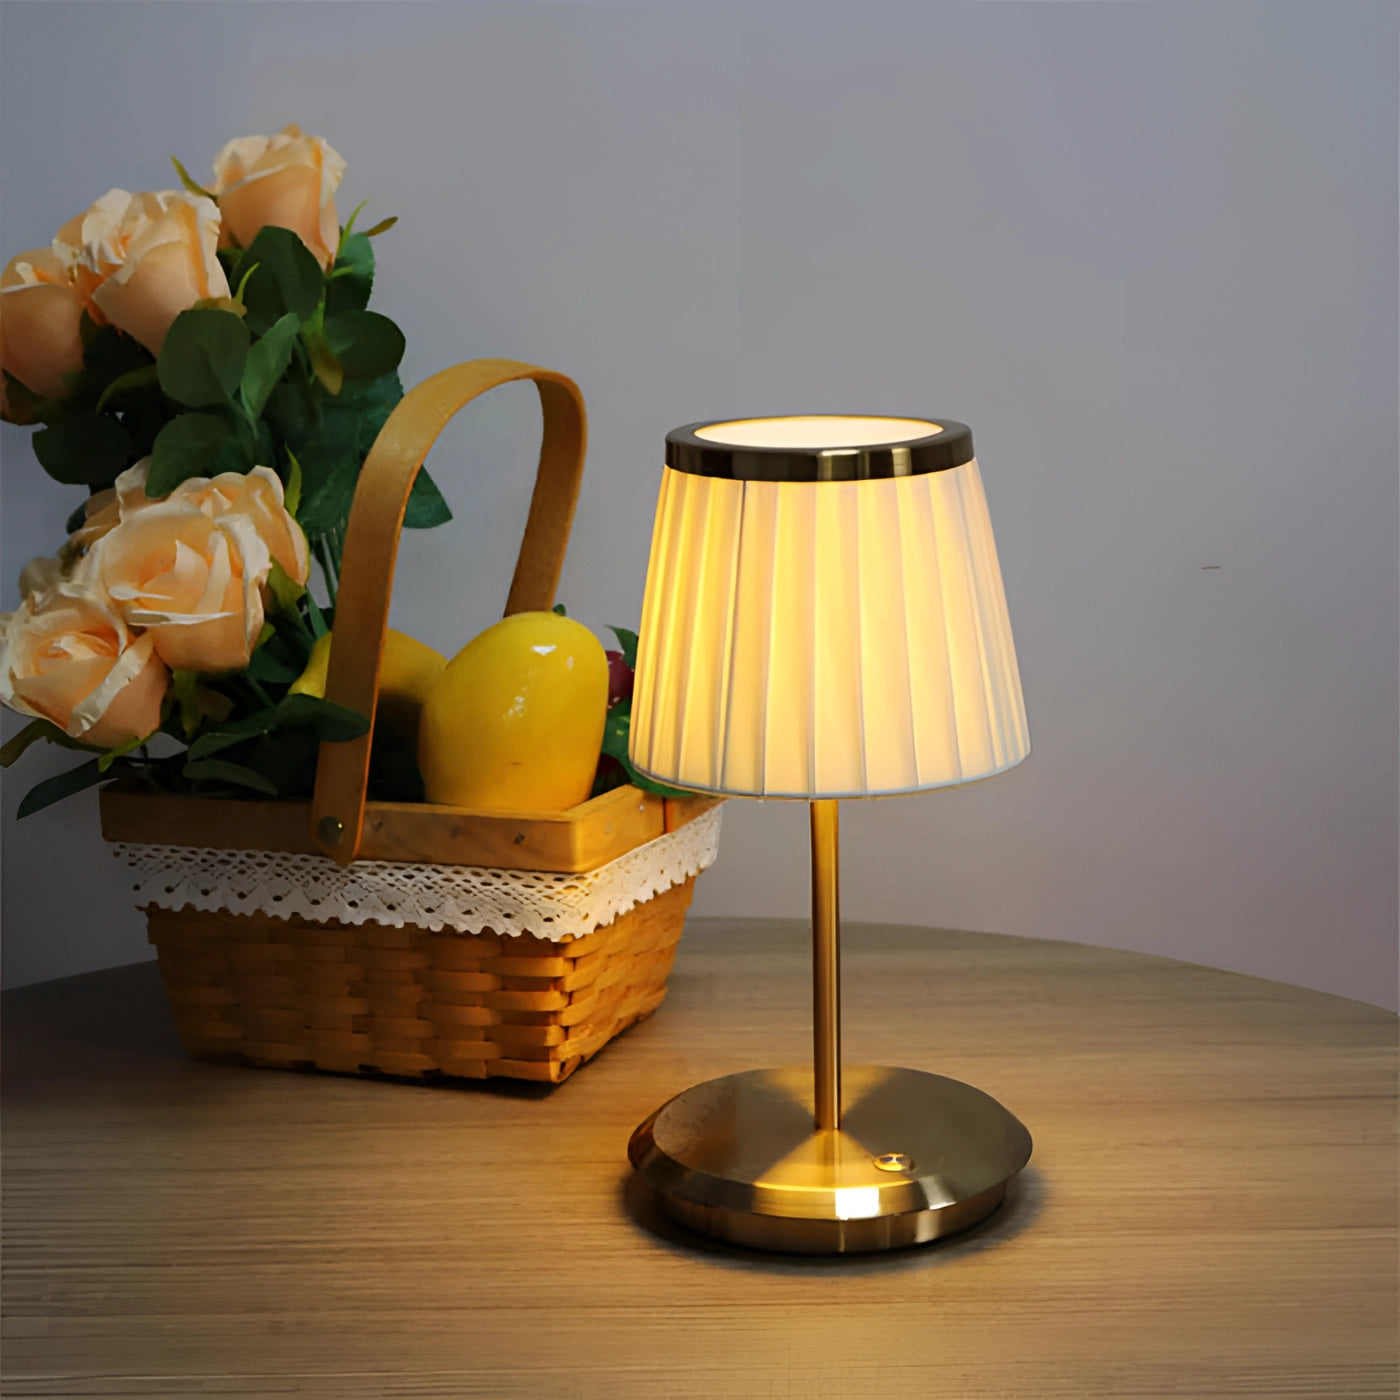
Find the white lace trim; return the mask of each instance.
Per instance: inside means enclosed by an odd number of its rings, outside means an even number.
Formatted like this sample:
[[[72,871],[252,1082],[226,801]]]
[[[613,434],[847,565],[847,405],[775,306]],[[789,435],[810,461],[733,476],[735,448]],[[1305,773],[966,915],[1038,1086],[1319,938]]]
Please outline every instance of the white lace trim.
[[[230,911],[355,925],[371,922],[399,927],[409,923],[435,931],[528,933],[554,940],[580,937],[711,865],[717,857],[722,807],[715,807],[681,828],[638,847],[594,871],[568,874],[420,863],[362,860],[345,868],[320,855],[123,843],[114,846],[136,876],[131,888],[139,904],[177,910],[187,906],[210,912]]]

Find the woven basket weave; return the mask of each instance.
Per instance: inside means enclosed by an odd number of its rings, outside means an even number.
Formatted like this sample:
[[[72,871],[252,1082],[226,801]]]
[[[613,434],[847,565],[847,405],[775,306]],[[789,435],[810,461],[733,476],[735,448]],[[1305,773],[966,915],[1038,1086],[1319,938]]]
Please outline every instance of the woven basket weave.
[[[660,1005],[693,888],[692,878],[626,913],[593,934],[564,943],[531,936],[463,935],[371,924],[356,926],[186,911],[148,910],[149,929],[178,1031],[189,1053],[205,1058],[238,1058],[259,1065],[415,1076],[441,1074],[481,1079],[492,1075],[559,1082],[615,1036]]]
[[[463,934],[370,923],[352,925],[238,913],[147,907],[148,927],[180,1037],[190,1054],[275,1067],[416,1076],[509,1077],[557,1083],[661,1002],[693,889],[692,876],[581,937],[551,940],[531,932]],[[714,803],[663,799],[627,787],[565,813],[505,813],[366,800],[371,735],[347,743],[322,745],[313,803],[270,803],[150,796],[117,787],[101,793],[103,833],[109,840],[225,849],[318,852],[346,865],[357,857],[523,870],[583,871],[596,868],[694,818]],[[403,397],[365,461],[347,528],[327,698],[373,717],[398,538],[411,485],[433,441],[457,409],[499,384],[528,378],[540,389],[545,431],[535,489],[506,613],[552,606],[579,486],[586,434],[583,403],[575,385],[563,376],[512,361],[473,361],[435,376]]]

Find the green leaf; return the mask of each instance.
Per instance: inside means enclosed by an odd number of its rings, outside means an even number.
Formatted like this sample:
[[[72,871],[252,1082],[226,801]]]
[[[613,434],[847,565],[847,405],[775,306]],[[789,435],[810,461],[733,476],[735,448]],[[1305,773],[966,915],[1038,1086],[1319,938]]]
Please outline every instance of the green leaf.
[[[624,661],[631,670],[635,671],[638,640],[638,634],[634,631],[614,625],[609,625],[620,645]]]
[[[150,735],[133,737],[121,745],[102,754],[98,761],[99,770],[105,775],[118,760],[147,742]]]
[[[366,234],[358,233],[343,238],[335,264],[329,276],[326,293],[326,315],[333,316],[352,310],[363,310],[367,304],[373,287],[375,268],[375,257],[373,248]]]
[[[403,356],[405,343],[401,330],[390,318],[369,310],[352,310],[327,318],[324,325],[325,341],[347,379],[361,380],[377,379],[396,370]]]
[[[161,388],[171,398],[190,407],[207,407],[229,402],[240,383],[249,354],[250,334],[244,319],[228,311],[190,309],[177,316],[163,342],[157,364]]]
[[[311,695],[288,695],[277,707],[279,727],[310,727],[322,742],[346,742],[363,736],[370,728],[366,717],[353,710]]]
[[[259,736],[266,735],[280,729],[309,728],[320,741],[341,742],[360,737],[369,730],[368,720],[356,712],[317,697],[299,694],[287,696],[278,704],[225,724],[199,737],[189,748],[190,758],[199,759]]]
[[[56,480],[67,485],[104,486],[114,481],[130,460],[130,440],[125,428],[112,416],[89,413],[63,419],[35,433],[32,442],[34,451],[45,471]]]
[[[171,698],[179,713],[179,720],[184,739],[188,743],[207,720],[217,724],[227,719],[233,705],[227,696],[204,685],[204,674],[186,669],[177,669],[172,672]]]
[[[105,781],[111,774],[101,771],[98,759],[94,758],[73,769],[40,782],[28,792],[19,805],[16,816],[22,819],[72,795]]]
[[[330,396],[335,396],[339,394],[343,384],[344,373],[327,340],[324,327],[324,308],[318,305],[313,314],[302,325],[302,337],[315,378]]]
[[[189,193],[212,199],[216,199],[215,195],[195,182],[179,159],[172,155],[170,158],[183,187]]]
[[[313,640],[318,640],[329,632],[330,628],[323,612],[319,606],[309,588],[305,595],[305,599],[310,617],[311,629]]]
[[[412,487],[403,522],[405,528],[420,529],[432,528],[452,520],[452,511],[425,469],[420,469]]]
[[[225,470],[247,471],[247,463],[240,465],[242,454],[227,422],[219,416],[205,413],[188,413],[171,420],[155,437],[146,487],[147,498],[162,498],[188,478],[216,475]]]
[[[264,683],[283,685],[289,684],[297,679],[305,667],[300,667],[275,654],[271,649],[264,645],[255,650],[246,669],[249,675]]]
[[[99,327],[84,314],[83,327],[84,365],[104,385],[112,379],[142,366],[155,363],[155,358],[140,343],[109,325]]]
[[[285,571],[279,562],[273,559],[267,581],[277,610],[290,610],[295,608],[297,603],[306,591],[304,586],[295,582]]]
[[[354,227],[359,215],[368,203],[368,198],[365,198],[355,207],[341,231],[340,248],[343,249],[345,241],[353,235]]]
[[[356,485],[359,463],[351,458],[323,464],[308,456],[306,469],[308,485],[297,519],[309,539],[318,539],[343,526],[348,517]]]
[[[159,372],[156,364],[145,365],[121,375],[109,383],[98,398],[96,409],[100,412],[112,398],[122,396],[134,390],[145,388],[159,384]]]
[[[277,787],[261,774],[249,768],[221,759],[204,759],[186,762],[181,775],[194,782],[209,781],[226,782],[274,797],[279,796]]]
[[[695,797],[695,792],[664,785],[643,775],[631,761],[628,752],[628,744],[630,735],[631,699],[621,701],[608,710],[601,751],[617,760],[624,768],[630,782],[641,790],[665,797],[684,798]]]
[[[233,296],[234,300],[243,303],[245,290],[249,279],[261,264],[253,263],[244,270],[240,269],[241,277]]]
[[[300,322],[292,312],[276,321],[252,346],[248,353],[240,384],[241,398],[250,417],[259,418],[273,389],[287,371],[300,328]]]
[[[284,506],[289,515],[296,518],[301,499],[303,487],[303,476],[299,461],[289,447],[287,454],[290,463],[289,476],[284,488]]]
[[[0,769],[10,768],[34,742],[43,741],[73,750],[92,752],[92,747],[67,735],[62,729],[45,719],[33,719],[0,748]]]
[[[398,222],[398,216],[388,216],[363,232],[366,238],[373,238],[389,230]]]
[[[323,275],[320,263],[296,234],[287,229],[270,225],[262,228],[243,253],[231,281],[232,285],[242,285],[241,298],[248,310],[248,324],[257,333],[263,333],[289,312],[302,321],[310,316],[320,303],[323,289]]]

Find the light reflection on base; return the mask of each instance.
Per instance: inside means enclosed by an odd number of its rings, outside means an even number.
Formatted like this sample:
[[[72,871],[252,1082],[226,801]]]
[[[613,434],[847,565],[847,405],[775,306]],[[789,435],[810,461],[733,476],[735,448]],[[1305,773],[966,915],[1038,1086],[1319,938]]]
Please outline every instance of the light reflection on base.
[[[988,1094],[956,1080],[903,1068],[860,1066],[843,1071],[844,1110],[840,1129],[821,1133],[813,1128],[811,1068],[799,1067],[748,1071],[696,1085],[669,1101],[636,1128],[628,1148],[632,1163],[666,1214],[697,1232],[756,1249],[804,1253],[870,1252],[927,1242],[974,1226],[1002,1202],[1008,1182],[1031,1157],[1031,1136],[1020,1122]],[[891,1154],[903,1154],[896,1169],[891,1170]]]

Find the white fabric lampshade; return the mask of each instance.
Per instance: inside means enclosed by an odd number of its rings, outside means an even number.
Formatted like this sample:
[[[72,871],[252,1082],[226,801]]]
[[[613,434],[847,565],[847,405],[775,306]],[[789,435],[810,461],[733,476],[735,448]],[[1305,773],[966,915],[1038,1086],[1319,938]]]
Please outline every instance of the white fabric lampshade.
[[[1006,770],[1029,753],[1028,727],[996,550],[970,434],[964,429],[969,460],[945,469],[852,480],[740,479],[666,467],[662,479],[639,638],[630,745],[631,761],[646,774],[670,785],[723,794],[804,799],[885,795],[966,782]],[[759,474],[766,445],[819,448],[828,436],[838,463],[866,421],[877,438],[944,430],[923,420],[817,419],[724,424],[698,430],[699,438],[741,447],[752,434]]]

